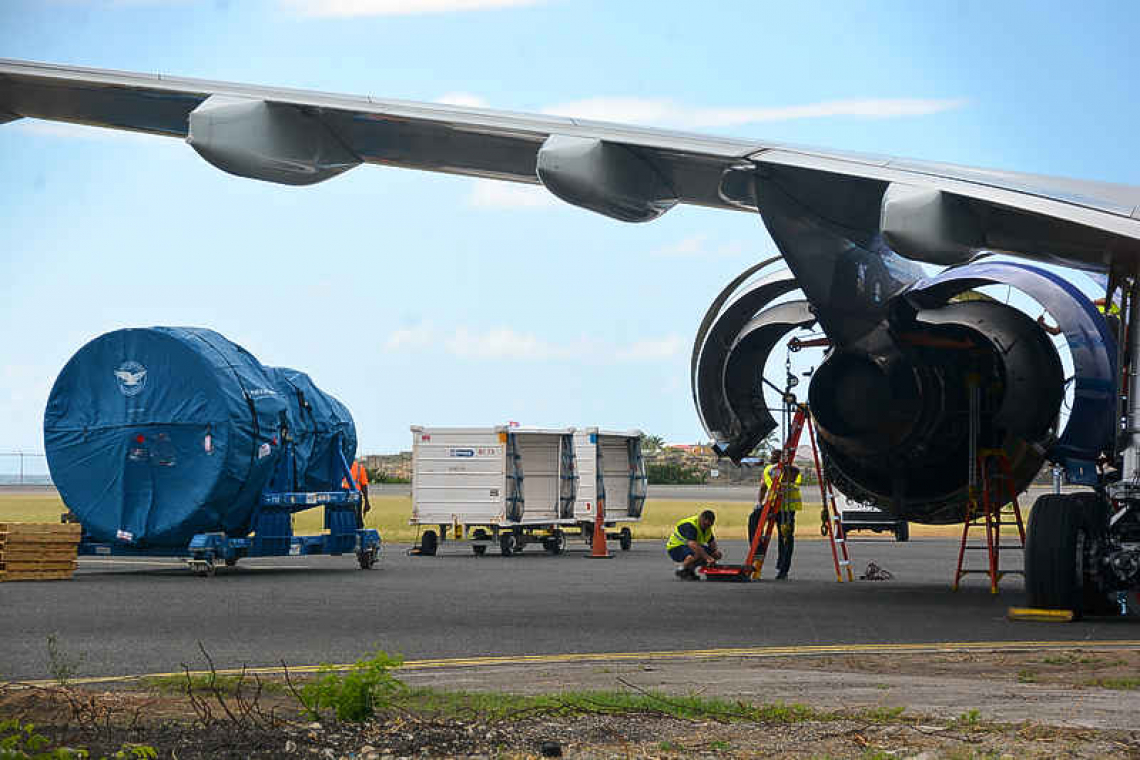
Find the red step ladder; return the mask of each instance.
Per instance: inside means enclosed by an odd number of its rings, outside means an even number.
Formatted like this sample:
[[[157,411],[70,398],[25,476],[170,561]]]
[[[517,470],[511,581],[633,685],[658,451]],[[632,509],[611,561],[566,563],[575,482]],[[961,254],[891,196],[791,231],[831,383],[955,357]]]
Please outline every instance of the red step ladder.
[[[989,576],[991,594],[998,594],[998,582],[1006,575],[1017,574],[1024,575],[1024,569],[1003,569],[999,563],[1002,549],[1024,551],[1025,531],[1007,455],[1002,449],[980,449],[975,463],[981,488],[971,485],[967,516],[962,534],[955,577],[952,590],[957,591],[964,576],[971,574],[985,574]],[[964,567],[966,550],[983,550],[987,552],[987,565],[985,569],[968,569]],[[985,531],[985,543],[968,545],[967,540],[972,527],[983,527]],[[1001,529],[1005,526],[1016,526],[1018,542],[1002,544]],[[1005,498],[999,493],[1004,485]]]
[[[847,581],[853,580],[845,537],[836,513],[833,491],[821,468],[808,404],[797,404],[770,487],[764,500],[760,518],[751,540],[749,551],[742,565],[715,565],[703,567],[699,570],[711,581],[745,581],[759,579],[772,534],[775,530],[784,492],[784,478],[792,466],[803,430],[808,427],[816,473],[829,517],[828,537],[830,541],[837,579],[840,583],[844,579],[842,569],[846,570]]]

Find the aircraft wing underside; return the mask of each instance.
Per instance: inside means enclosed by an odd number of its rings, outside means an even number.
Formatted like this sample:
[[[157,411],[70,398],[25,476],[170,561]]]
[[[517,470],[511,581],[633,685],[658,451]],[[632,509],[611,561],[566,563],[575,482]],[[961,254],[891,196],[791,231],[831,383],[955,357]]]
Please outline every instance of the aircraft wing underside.
[[[896,250],[907,257],[953,264],[967,259],[978,250],[1004,250],[1093,269],[1108,269],[1112,256],[1140,257],[1140,188],[799,147],[768,142],[692,134],[567,118],[238,84],[0,59],[0,123],[25,116],[184,138],[210,162],[233,174],[289,184],[308,184],[330,178],[361,163],[368,163],[542,184],[564,200],[624,221],[648,221],[679,203],[754,211],[758,203],[752,177],[767,170],[817,195],[868,194],[877,199],[874,208],[839,212],[841,223],[857,226],[879,225]]]

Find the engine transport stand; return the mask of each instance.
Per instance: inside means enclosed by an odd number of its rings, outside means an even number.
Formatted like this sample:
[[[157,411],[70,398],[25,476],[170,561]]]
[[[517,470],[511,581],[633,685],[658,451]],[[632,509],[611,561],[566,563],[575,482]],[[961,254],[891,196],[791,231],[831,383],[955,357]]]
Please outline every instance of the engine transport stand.
[[[356,488],[338,440],[332,447],[338,460],[335,465],[351,488],[336,491],[300,492],[282,489],[290,485],[293,468],[293,447],[286,434],[286,446],[273,475],[260,496],[250,523],[253,536],[231,537],[222,532],[195,534],[185,550],[162,547],[149,548],[126,544],[93,542],[85,538],[79,545],[79,556],[117,556],[184,557],[191,570],[203,577],[213,577],[219,562],[231,568],[242,558],[259,557],[355,554],[361,569],[370,569],[380,556],[381,539],[377,529],[357,529],[356,512],[363,496]],[[293,533],[292,514],[318,507],[325,507],[324,527],[330,532],[313,536],[298,536]]]

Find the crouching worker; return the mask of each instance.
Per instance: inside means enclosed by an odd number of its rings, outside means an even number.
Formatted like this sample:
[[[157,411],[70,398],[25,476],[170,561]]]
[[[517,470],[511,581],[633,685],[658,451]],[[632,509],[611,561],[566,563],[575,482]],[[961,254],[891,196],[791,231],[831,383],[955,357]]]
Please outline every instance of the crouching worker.
[[[666,545],[666,551],[673,560],[682,564],[676,571],[677,577],[683,580],[699,580],[696,572],[697,568],[713,564],[723,556],[717,545],[712,529],[716,516],[712,510],[704,510],[699,514],[680,520],[676,525]]]

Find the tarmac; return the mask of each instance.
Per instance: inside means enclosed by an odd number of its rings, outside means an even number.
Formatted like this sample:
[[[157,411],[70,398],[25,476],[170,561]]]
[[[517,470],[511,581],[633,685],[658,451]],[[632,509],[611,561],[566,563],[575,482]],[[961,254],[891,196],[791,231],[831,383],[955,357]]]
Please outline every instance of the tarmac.
[[[220,568],[214,578],[195,577],[176,559],[134,560],[82,558],[74,581],[0,583],[0,678],[26,680],[48,678],[47,636],[56,634],[61,650],[80,660],[79,675],[90,677],[134,675],[206,667],[198,645],[205,646],[218,668],[349,663],[378,648],[409,658],[536,657],[548,663],[567,653],[597,653],[704,652],[736,648],[989,642],[1099,642],[1140,640],[1137,618],[1087,620],[1071,624],[1009,622],[1006,609],[1025,602],[1021,578],[1007,575],[999,595],[991,595],[984,576],[971,576],[957,593],[950,590],[957,547],[952,539],[920,539],[904,543],[876,537],[854,539],[850,547],[856,576],[872,561],[892,572],[893,580],[837,583],[828,541],[798,541],[790,581],[771,581],[771,561],[761,582],[743,583],[679,582],[659,541],[637,541],[628,553],[611,546],[613,559],[585,560],[585,545],[573,540],[566,555],[549,556],[536,546],[508,559],[493,551],[477,558],[465,544],[444,543],[437,557],[407,556],[407,545],[390,545],[374,570],[358,570],[353,557],[246,559],[234,568]],[[743,557],[744,541],[725,541],[729,561]]]

